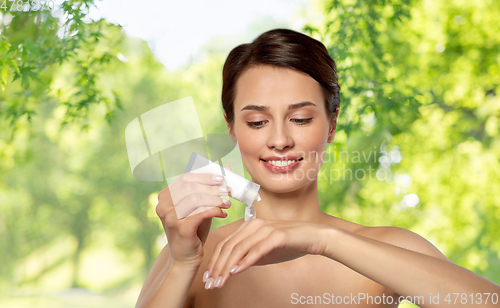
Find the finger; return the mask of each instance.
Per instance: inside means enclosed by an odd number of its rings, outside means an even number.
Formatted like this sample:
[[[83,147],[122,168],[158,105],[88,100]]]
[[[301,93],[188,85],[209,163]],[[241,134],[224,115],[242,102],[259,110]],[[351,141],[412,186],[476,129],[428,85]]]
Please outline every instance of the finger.
[[[208,173],[201,174],[191,173],[184,173],[169,186],[174,204],[178,204],[183,198],[192,193],[201,193],[217,195],[228,195],[230,188],[225,186],[223,181],[223,177],[220,175]]]
[[[156,213],[161,220],[167,222],[175,222],[177,219],[177,217],[169,186],[161,191],[158,196],[159,202],[156,207]]]
[[[216,244],[212,253],[211,258],[208,264],[207,265],[207,270],[211,272],[211,271],[216,260],[220,254],[222,249],[225,244],[235,236],[242,236],[242,233],[244,229],[248,228],[249,222],[243,221],[242,221],[235,231],[234,231]]]
[[[215,262],[212,272],[212,277],[217,277],[221,281],[217,284],[214,284],[214,287],[222,287],[229,278],[231,274],[230,269],[245,257],[248,252],[257,244],[268,237],[271,232],[269,228],[264,227],[254,232],[253,232],[244,238],[239,239],[235,236],[224,245],[227,249],[222,249],[221,253]]]
[[[230,187],[223,185],[212,185],[202,184],[193,182],[189,182],[184,184],[181,188],[173,192],[172,196],[173,202],[177,205],[180,201],[186,197],[191,194],[201,194],[217,196],[229,196],[231,189]]]
[[[159,202],[156,209],[157,214],[162,220],[173,221],[178,218],[175,210],[174,205],[177,204],[189,194],[189,190],[183,189],[181,188],[188,183],[195,183],[216,186],[220,186],[223,182],[223,177],[215,174],[207,173],[200,174],[192,173],[185,173],[179,177],[167,187],[162,190],[158,195],[158,200]]]
[[[217,185],[223,182],[223,176],[219,174],[211,173],[199,173],[189,172],[181,175],[176,181],[183,183],[193,182],[202,184],[211,185]]]
[[[207,236],[200,236],[200,227],[203,225],[209,229],[210,227],[212,217],[225,218],[229,215],[219,207],[212,207],[202,212],[189,217],[188,219],[184,219],[178,220],[178,223],[176,224],[177,234],[184,238],[191,238],[194,236],[198,236],[204,245]],[[167,230],[167,239],[169,233]]]
[[[185,173],[180,176],[167,187],[161,191],[158,196],[158,200],[161,201],[164,197],[168,197],[171,193],[173,191],[181,190],[186,187],[186,184],[191,183],[195,183],[207,185],[215,185],[219,186],[219,185],[223,184],[223,178],[221,175],[210,173]]]
[[[185,218],[199,208],[206,207],[210,207],[208,208],[219,206],[227,208],[232,204],[229,200],[223,199],[217,196],[210,195],[206,194],[196,193],[195,194],[191,194],[182,200],[179,204],[175,205],[175,209],[177,218],[180,219]]]
[[[197,208],[183,219],[187,219],[188,217],[192,217],[192,216],[205,211],[214,208],[212,207],[207,207],[203,206]],[[222,204],[217,206],[218,207],[222,209],[229,209],[231,206],[231,201],[223,199],[222,198],[223,202]]]
[[[192,230],[194,233],[199,228],[197,227],[207,219],[210,219],[214,217],[222,218],[226,218],[227,216],[227,212],[226,212],[220,207],[212,207],[195,214],[194,214],[186,219],[182,219],[180,222],[181,224],[185,224],[184,228]]]
[[[239,262],[229,263],[227,266],[231,268],[236,267],[236,269],[230,273],[234,275],[240,273],[256,263],[263,257],[270,253],[275,249],[283,246],[284,240],[284,234],[281,232],[273,232],[249,249],[248,253]]]
[[[212,253],[212,255],[207,267],[207,269],[204,274],[203,277],[203,282],[206,282],[210,276],[211,272],[211,268],[213,268],[213,265],[218,257],[220,253],[220,251],[224,243],[225,243],[238,233],[244,228],[245,228],[248,223],[246,222],[242,222],[234,232],[227,236],[222,240],[217,243]]]
[[[230,171],[232,171],[232,166],[231,168],[228,164],[227,166],[223,167],[229,170]]]
[[[197,214],[213,208],[214,207],[199,207],[196,209],[187,216],[186,217],[186,218],[192,216],[196,215]]]

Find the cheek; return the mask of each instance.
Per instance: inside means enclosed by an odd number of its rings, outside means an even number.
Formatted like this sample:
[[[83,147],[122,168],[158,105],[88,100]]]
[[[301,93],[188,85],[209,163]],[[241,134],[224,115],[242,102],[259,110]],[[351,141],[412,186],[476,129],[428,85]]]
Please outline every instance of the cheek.
[[[235,136],[238,141],[239,150],[243,159],[248,156],[259,155],[262,149],[261,145],[265,145],[265,138],[264,134],[255,132],[244,127],[235,127]]]
[[[239,145],[239,149],[242,157],[245,157],[253,155],[259,153],[258,147],[256,146],[255,142],[247,142],[249,141],[247,138],[246,140],[238,143]]]
[[[328,130],[324,129],[324,126],[319,126],[312,130],[306,135],[302,136],[301,141],[301,146],[300,148],[307,152],[306,157],[308,158],[309,162],[315,164],[320,163],[321,165],[326,150],[328,134]]]
[[[312,127],[310,131],[305,132],[301,132],[301,143],[305,145],[312,150],[322,149],[326,147],[328,135],[328,129],[326,125],[322,125],[325,123],[320,123],[322,124]]]

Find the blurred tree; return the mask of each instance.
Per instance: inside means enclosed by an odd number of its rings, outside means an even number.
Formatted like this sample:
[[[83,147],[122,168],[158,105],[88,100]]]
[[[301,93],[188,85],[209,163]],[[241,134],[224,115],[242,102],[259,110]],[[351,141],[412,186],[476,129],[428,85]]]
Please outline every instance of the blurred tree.
[[[47,101],[55,100],[66,108],[62,123],[78,120],[84,129],[89,126],[85,122],[89,109],[94,105],[103,104],[107,110],[105,117],[110,122],[114,116],[115,109],[120,107],[120,101],[116,92],[103,89],[99,83],[99,76],[105,69],[111,59],[116,59],[116,49],[102,36],[107,27],[116,27],[107,23],[103,20],[94,21],[86,16],[94,0],[70,0],[63,2],[59,8],[53,9],[54,3],[41,5],[39,1],[27,2],[21,5],[13,5],[3,9],[3,23],[0,23],[0,82],[1,86],[0,99],[0,124],[5,138],[12,139],[19,121],[30,122],[32,118]],[[71,86],[68,90],[54,87],[52,80],[56,67],[70,62],[75,72],[71,80]]]
[[[464,1],[363,1],[347,0],[316,2],[317,7],[324,19],[310,21],[305,30],[328,45],[330,53],[337,63],[341,84],[341,112],[336,142],[328,149],[332,161],[324,165],[328,175],[320,179],[324,195],[323,208],[333,214],[369,225],[396,225],[414,230],[432,241],[454,261],[500,284],[500,241],[497,236],[500,232],[500,191],[494,187],[500,187],[500,140],[499,133],[500,101],[497,94],[500,86],[500,35],[494,31],[500,20],[500,2],[483,0],[472,3]],[[336,179],[329,175],[330,169],[339,172],[341,179]]]
[[[65,268],[60,286],[82,286],[96,291],[142,282],[159,252],[157,241],[165,237],[154,211],[157,193],[166,183],[141,182],[132,177],[126,153],[124,131],[127,124],[139,115],[160,105],[187,96],[193,96],[204,133],[226,133],[220,100],[222,66],[228,50],[209,44],[199,60],[174,72],[168,71],[157,61],[145,42],[125,37],[120,27],[84,18],[91,1],[66,1],[63,10],[68,13],[63,26],[59,26],[59,19],[47,12],[11,12],[11,21],[0,26],[0,77],[5,89],[0,92],[0,256],[2,263],[0,270],[0,290],[26,285],[44,288],[44,279]],[[500,35],[495,32],[500,13],[499,4],[486,0],[473,4],[463,1],[447,2],[443,0],[427,2],[385,0],[359,2],[351,1],[323,1],[318,7],[321,18],[313,17],[304,29],[324,42],[337,63],[341,85],[342,104],[336,141],[328,148],[330,161],[325,162],[320,178],[321,206],[328,213],[368,225],[393,225],[408,228],[428,238],[454,261],[500,283],[500,242],[495,236],[499,231],[500,141],[498,131],[500,108],[498,96]],[[125,270],[101,284],[102,274],[84,275],[93,269],[83,264],[90,250],[99,245],[123,252],[127,265]],[[216,220],[214,227],[228,222]]]
[[[219,103],[215,109],[214,102],[220,96],[222,55],[212,56],[202,64],[194,64],[177,72],[169,72],[157,61],[144,41],[125,37],[120,27],[107,26],[100,34],[107,39],[102,44],[113,45],[119,55],[108,63],[105,70],[99,73],[98,83],[105,93],[111,89],[118,89],[122,100],[123,110],[110,125],[105,121],[106,107],[102,105],[88,110],[88,127],[83,132],[77,123],[60,124],[66,115],[66,107],[51,99],[40,107],[37,117],[33,117],[31,123],[21,122],[12,142],[0,141],[0,151],[4,159],[0,163],[0,195],[3,201],[0,207],[0,248],[0,256],[9,266],[2,267],[0,282],[10,281],[11,286],[40,284],[43,279],[70,263],[73,275],[69,280],[70,285],[100,290],[94,280],[83,278],[82,260],[92,246],[101,245],[104,238],[111,249],[119,249],[136,265],[137,255],[141,267],[132,266],[119,277],[111,278],[105,288],[141,283],[159,253],[157,240],[166,237],[154,210],[157,193],[167,185],[161,182],[141,182],[132,177],[127,155],[124,134],[125,128],[135,117],[160,105],[187,96],[193,96],[205,133],[216,133],[225,128]],[[35,256],[69,238],[71,243],[64,252],[50,258],[37,271],[25,272],[20,275],[18,268]],[[54,70],[50,85],[72,90],[72,77],[78,74],[73,63],[66,63]]]
[[[61,5],[69,18],[61,28],[57,27],[59,19],[46,12],[16,12],[9,24],[2,29],[2,46],[8,49],[2,56],[8,70],[5,89],[0,93],[2,102],[0,152],[0,192],[1,205],[0,209],[1,257],[4,262],[0,274],[2,282],[11,281],[14,286],[19,283],[36,282],[46,274],[72,260],[73,273],[72,286],[82,285],[79,278],[81,256],[95,232],[113,225],[102,213],[111,214],[115,204],[123,212],[132,216],[146,226],[131,240],[126,248],[138,245],[145,248],[148,255],[145,264],[150,264],[156,237],[151,235],[151,227],[158,234],[158,227],[149,221],[147,207],[147,192],[136,193],[123,204],[112,200],[117,194],[115,190],[126,191],[123,181],[110,181],[104,170],[110,170],[112,166],[128,169],[128,163],[123,155],[124,141],[115,137],[123,132],[124,127],[112,132],[110,126],[101,136],[102,124],[99,118],[111,124],[115,106],[120,106],[117,94],[103,75],[125,74],[132,77],[142,70],[144,78],[155,78],[154,72],[164,72],[164,68],[155,60],[145,42],[124,42],[125,37],[120,27],[107,24],[104,20],[94,22],[84,19],[84,11],[92,3],[70,1]],[[36,274],[30,273],[23,277],[13,276],[17,266],[33,253],[69,236],[74,240],[76,247],[47,262],[46,267]],[[118,51],[127,51],[138,58],[138,67],[125,66],[123,57]],[[102,144],[101,138],[118,142],[117,149],[111,152],[112,142]],[[57,34],[58,29],[67,31],[61,38]],[[129,110],[133,111],[135,102],[129,100]],[[131,212],[121,209],[128,204]],[[101,165],[111,158],[109,165]],[[70,124],[74,119],[81,123]],[[146,88],[138,92],[148,93]],[[117,165],[118,160],[125,165]]]

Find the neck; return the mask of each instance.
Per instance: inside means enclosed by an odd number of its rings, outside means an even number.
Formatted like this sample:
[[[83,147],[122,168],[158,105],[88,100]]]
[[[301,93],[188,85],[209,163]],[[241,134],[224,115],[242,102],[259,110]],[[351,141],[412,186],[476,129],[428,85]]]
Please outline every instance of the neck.
[[[328,215],[323,212],[319,207],[317,185],[317,181],[313,180],[307,185],[295,191],[284,193],[277,193],[269,191],[261,187],[259,193],[262,199],[260,202],[255,201],[254,204],[257,218],[273,220],[307,221],[319,222],[325,219]]]

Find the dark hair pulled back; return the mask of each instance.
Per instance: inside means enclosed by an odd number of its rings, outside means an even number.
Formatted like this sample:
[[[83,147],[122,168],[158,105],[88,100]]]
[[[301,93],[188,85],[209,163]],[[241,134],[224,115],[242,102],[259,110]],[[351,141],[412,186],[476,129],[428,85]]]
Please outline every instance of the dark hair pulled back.
[[[236,84],[239,77],[245,70],[258,65],[268,65],[276,67],[294,69],[307,74],[317,81],[322,87],[325,99],[325,105],[328,117],[332,118],[340,104],[340,88],[334,60],[330,57],[326,48],[321,42],[297,31],[286,29],[275,29],[266,32],[257,37],[253,42],[237,46],[228,55],[223,68],[223,83],[221,99],[228,123],[232,125],[234,121],[234,102],[236,91]]]

